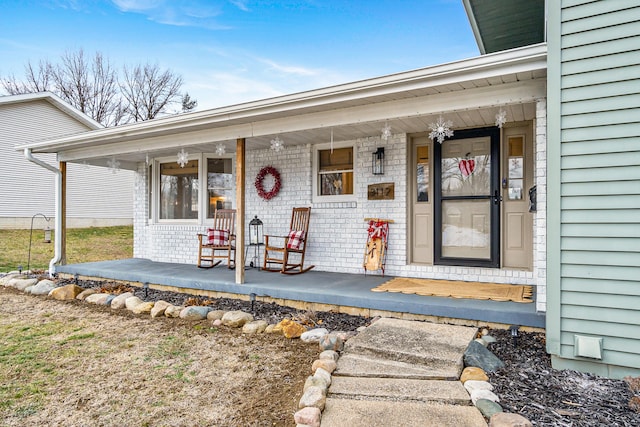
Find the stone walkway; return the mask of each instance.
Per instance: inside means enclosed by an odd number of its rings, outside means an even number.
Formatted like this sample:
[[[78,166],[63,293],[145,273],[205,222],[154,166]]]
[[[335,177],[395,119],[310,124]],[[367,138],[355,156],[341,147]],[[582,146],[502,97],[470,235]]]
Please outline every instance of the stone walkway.
[[[463,353],[476,334],[475,328],[382,318],[355,337],[347,341],[333,375],[321,421],[321,427],[423,426],[454,427],[465,427],[488,426],[484,418],[471,402],[469,395],[459,380],[463,367]]]

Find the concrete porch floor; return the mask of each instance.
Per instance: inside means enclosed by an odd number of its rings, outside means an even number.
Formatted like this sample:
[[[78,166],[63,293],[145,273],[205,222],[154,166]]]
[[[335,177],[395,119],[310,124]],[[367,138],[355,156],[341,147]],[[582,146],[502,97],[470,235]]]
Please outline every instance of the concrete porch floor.
[[[539,328],[545,328],[545,314],[536,311],[535,303],[523,303],[421,296],[384,292],[371,292],[371,289],[394,277],[388,276],[324,272],[312,270],[300,275],[286,275],[249,268],[245,271],[245,284],[235,285],[235,271],[222,266],[211,269],[201,269],[193,265],[155,262],[145,259],[128,259],[58,266],[57,272],[65,275],[102,278],[130,282],[147,283],[151,286],[198,294],[236,294],[239,298],[246,299],[254,293],[257,300],[309,308],[320,311],[324,309],[337,309],[342,312],[370,316],[383,316],[440,322],[451,322],[473,326],[481,326],[487,324],[517,325]]]

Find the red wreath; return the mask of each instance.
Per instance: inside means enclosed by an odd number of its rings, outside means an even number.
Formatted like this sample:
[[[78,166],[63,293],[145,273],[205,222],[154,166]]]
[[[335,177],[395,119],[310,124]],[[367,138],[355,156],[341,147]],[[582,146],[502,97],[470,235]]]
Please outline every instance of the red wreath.
[[[258,174],[255,181],[255,186],[258,194],[262,199],[266,200],[270,200],[278,194],[281,187],[281,181],[279,172],[275,168],[271,166],[266,166],[261,169]],[[272,175],[275,181],[273,186],[270,191],[266,191],[263,184],[264,178],[268,175]]]

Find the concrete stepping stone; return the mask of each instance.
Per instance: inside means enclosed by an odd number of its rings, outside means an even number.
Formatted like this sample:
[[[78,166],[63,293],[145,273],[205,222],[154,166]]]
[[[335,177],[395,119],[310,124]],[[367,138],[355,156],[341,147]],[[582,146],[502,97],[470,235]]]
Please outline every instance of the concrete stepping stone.
[[[472,405],[469,395],[462,384],[458,381],[428,380],[384,378],[368,378],[338,377],[334,376],[328,392],[332,397],[349,398],[365,397],[371,398],[429,402],[437,402],[458,405]]]
[[[327,398],[321,420],[321,427],[378,427],[398,426],[445,427],[486,427],[487,424],[478,409],[472,406],[448,405],[430,402],[396,402],[380,400],[362,400]]]
[[[426,366],[369,356],[365,356],[356,354],[345,354],[338,359],[337,367],[334,376],[370,377],[389,378],[399,378],[431,380],[458,380],[461,369],[457,363],[452,365],[447,363],[435,361]]]

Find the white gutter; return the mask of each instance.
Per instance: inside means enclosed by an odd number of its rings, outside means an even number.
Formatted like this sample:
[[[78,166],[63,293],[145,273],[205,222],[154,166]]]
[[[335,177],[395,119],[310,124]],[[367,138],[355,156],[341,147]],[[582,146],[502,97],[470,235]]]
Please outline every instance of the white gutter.
[[[62,172],[58,169],[32,156],[31,149],[25,147],[24,154],[26,159],[34,163],[55,173],[56,174],[55,193],[55,226],[54,230],[55,236],[54,257],[50,260],[49,267],[49,276],[54,278],[55,270],[55,264],[60,262],[62,253],[62,202],[61,198],[62,190]]]

